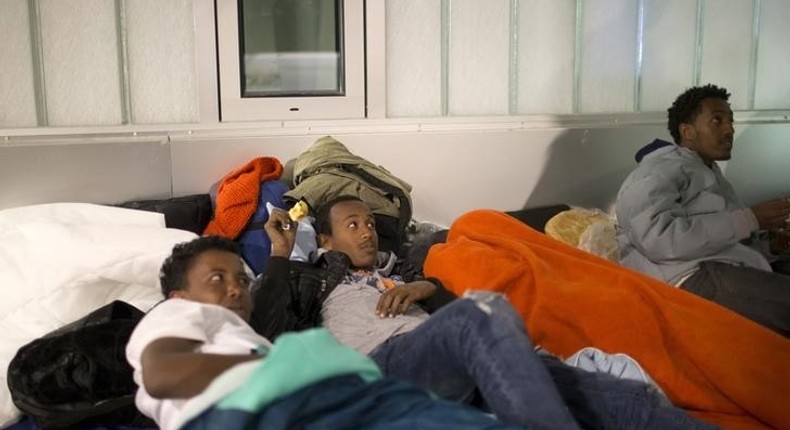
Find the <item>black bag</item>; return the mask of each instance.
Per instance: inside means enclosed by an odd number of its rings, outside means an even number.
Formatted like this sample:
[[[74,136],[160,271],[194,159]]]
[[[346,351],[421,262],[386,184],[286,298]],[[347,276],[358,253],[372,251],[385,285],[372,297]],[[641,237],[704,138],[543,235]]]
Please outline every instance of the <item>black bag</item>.
[[[194,195],[155,200],[139,200],[126,202],[114,205],[120,207],[162,213],[165,217],[165,222],[167,227],[189,231],[201,235],[208,224],[213,214],[213,208],[211,199],[209,194],[196,194]]]
[[[82,318],[44,336],[20,348],[9,364],[7,382],[14,404],[39,427],[46,429],[79,428],[91,425],[126,425],[155,427],[154,423],[139,413],[134,404],[134,398],[137,387],[133,380],[133,370],[126,360],[125,347],[134,328],[144,315],[142,311],[122,301],[113,301]]]

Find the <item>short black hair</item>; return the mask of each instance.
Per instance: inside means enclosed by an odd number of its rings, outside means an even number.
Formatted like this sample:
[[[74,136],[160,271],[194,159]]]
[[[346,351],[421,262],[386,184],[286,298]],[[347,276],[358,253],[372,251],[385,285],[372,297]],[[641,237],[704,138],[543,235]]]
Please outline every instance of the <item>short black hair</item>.
[[[175,245],[170,256],[166,258],[161,268],[159,276],[162,292],[165,298],[168,298],[171,292],[181,290],[187,287],[187,273],[195,259],[204,252],[211,250],[217,250],[230,252],[240,256],[240,249],[237,243],[230,239],[218,236],[209,235],[197,238],[191,241],[180,243]]]
[[[716,98],[728,101],[730,94],[725,88],[710,84],[703,86],[688,88],[685,92],[678,96],[670,108],[668,108],[668,129],[676,144],[681,144],[680,128],[681,123],[693,123],[699,113],[700,113],[703,100],[709,98]]]
[[[332,232],[330,216],[331,209],[336,205],[343,202],[354,201],[363,202],[359,197],[352,195],[342,195],[331,199],[319,208],[316,214],[315,223],[315,228],[316,234],[321,234],[332,235]]]

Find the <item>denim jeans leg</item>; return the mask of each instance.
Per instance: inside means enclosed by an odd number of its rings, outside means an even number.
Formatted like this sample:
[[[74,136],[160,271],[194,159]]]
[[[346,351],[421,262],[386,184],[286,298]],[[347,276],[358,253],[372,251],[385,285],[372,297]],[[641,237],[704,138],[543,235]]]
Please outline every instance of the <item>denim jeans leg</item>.
[[[370,354],[386,375],[409,380],[433,391],[443,397],[458,401],[467,400],[476,386],[491,409],[501,421],[538,429],[579,429],[561,398],[541,360],[535,352],[521,319],[504,297],[494,293],[476,293],[467,298],[457,300],[441,309],[413,331],[390,339]]]
[[[658,392],[643,382],[618,378],[610,374],[588,371],[570,366],[551,356],[540,356],[551,375],[565,402],[570,408],[575,418],[580,425],[588,429],[597,429],[628,430],[632,429],[651,430],[712,430],[716,427],[694,419],[681,409],[666,403]]]

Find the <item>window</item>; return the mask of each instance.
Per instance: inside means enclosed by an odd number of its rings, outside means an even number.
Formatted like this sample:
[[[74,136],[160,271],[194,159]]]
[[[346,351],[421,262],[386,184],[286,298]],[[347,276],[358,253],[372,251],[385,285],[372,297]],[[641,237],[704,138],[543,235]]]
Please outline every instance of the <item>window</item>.
[[[239,1],[217,1],[218,45],[221,121],[234,121],[364,118],[365,114],[364,45],[363,5],[361,1],[329,0],[237,0]]]

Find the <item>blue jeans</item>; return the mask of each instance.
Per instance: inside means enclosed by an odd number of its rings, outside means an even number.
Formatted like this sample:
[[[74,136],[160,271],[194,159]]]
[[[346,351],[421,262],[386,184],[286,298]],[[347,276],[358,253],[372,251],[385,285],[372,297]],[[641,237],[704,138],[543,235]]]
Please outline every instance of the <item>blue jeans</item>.
[[[550,376],[528,337],[521,319],[502,295],[491,293],[475,293],[473,298],[459,299],[442,308],[413,331],[391,338],[371,352],[371,357],[387,376],[408,380],[433,391],[444,399],[467,402],[477,388],[490,409],[503,422],[521,425],[531,429],[579,429],[564,403]]]
[[[673,406],[653,388],[640,381],[618,378],[609,374],[587,371],[570,366],[551,356],[542,356],[542,360],[566,404],[571,410],[575,419],[585,429],[623,429],[658,430],[677,429],[700,430],[715,429],[716,427],[696,420],[681,409]]]
[[[371,357],[381,368],[385,375],[411,381],[433,391],[444,398],[457,401],[468,401],[477,388],[488,407],[502,422],[517,424],[532,429],[577,429],[581,426],[592,429],[708,429],[713,427],[696,421],[679,408],[668,406],[647,385],[640,382],[621,379],[608,374],[589,372],[569,366],[552,357],[542,356],[535,352],[522,320],[505,298],[499,294],[479,292],[453,302],[441,309],[413,331],[391,338],[371,353]]]

